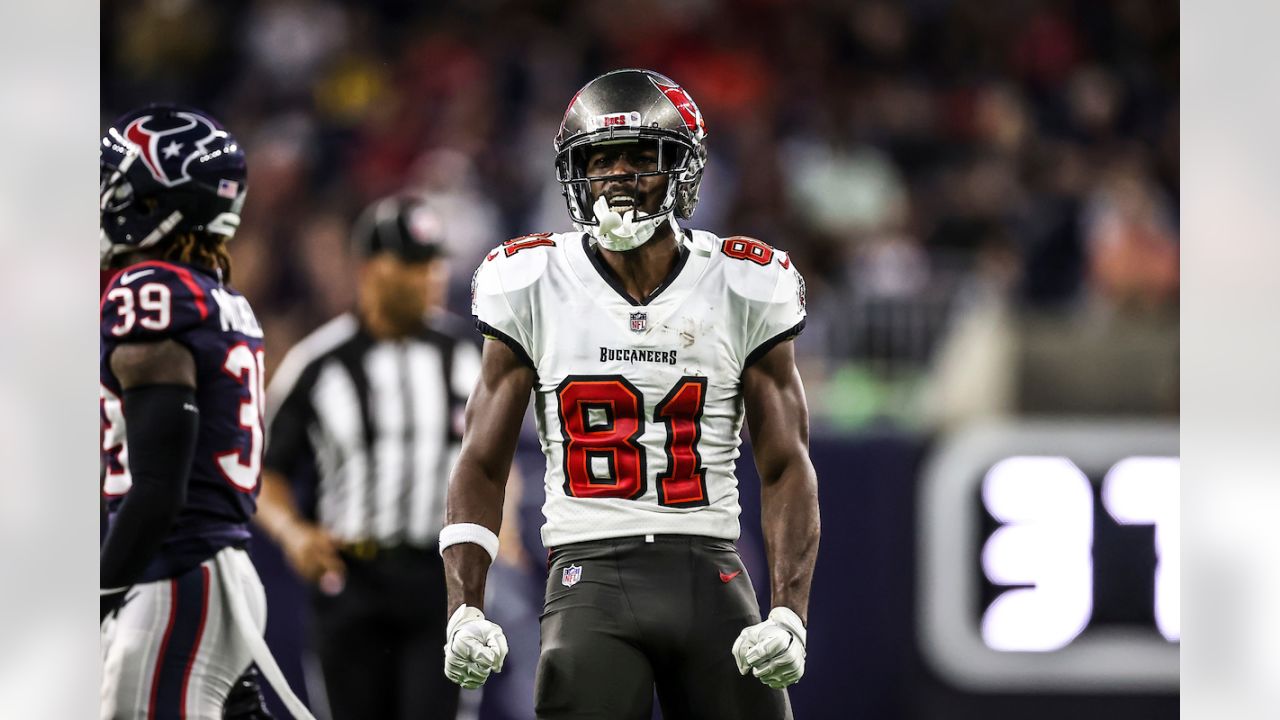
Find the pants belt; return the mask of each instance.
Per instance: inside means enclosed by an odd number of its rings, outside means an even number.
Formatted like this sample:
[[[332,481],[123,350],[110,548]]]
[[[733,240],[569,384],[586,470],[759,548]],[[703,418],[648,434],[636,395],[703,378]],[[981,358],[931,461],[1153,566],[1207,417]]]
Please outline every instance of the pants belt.
[[[369,561],[381,556],[394,555],[403,555],[429,553],[429,549],[405,543],[384,544],[372,539],[365,539],[341,544],[338,549],[341,553],[360,560]]]
[[[379,554],[380,546],[377,541],[367,539],[358,541],[342,544],[339,549],[344,554],[363,560],[371,560]]]

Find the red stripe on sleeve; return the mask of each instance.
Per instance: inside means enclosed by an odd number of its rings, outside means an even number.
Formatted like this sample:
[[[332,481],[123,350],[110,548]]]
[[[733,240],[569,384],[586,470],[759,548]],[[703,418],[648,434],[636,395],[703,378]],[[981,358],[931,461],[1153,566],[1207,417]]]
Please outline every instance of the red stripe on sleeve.
[[[115,282],[124,269],[119,269],[115,270],[100,270],[100,313],[105,302],[106,292]]]

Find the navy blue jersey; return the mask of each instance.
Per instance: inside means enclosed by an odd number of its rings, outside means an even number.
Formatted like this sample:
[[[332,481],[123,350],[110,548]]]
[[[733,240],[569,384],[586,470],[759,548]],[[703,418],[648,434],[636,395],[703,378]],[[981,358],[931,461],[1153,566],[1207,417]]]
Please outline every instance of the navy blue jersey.
[[[249,536],[247,524],[256,508],[263,444],[263,332],[248,302],[241,294],[222,284],[213,272],[194,265],[149,261],[130,266],[115,276],[103,297],[100,312],[100,373],[105,481],[103,486],[112,520],[131,484],[121,387],[108,365],[111,353],[119,344],[171,339],[187,347],[195,358],[197,374],[196,394],[200,417],[196,451],[188,482],[186,501],[162,546],[139,582],[177,576],[225,547],[244,544]]]

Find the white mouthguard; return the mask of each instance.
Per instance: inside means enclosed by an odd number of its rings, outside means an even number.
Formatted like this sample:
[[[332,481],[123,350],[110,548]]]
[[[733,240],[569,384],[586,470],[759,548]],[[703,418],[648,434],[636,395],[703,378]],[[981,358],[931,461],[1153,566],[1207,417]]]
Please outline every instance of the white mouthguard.
[[[633,221],[636,212],[634,208],[620,214],[610,208],[607,198],[602,195],[592,207],[599,224],[595,226],[588,226],[587,229],[603,248],[613,251],[626,251],[638,247],[648,241],[662,223],[670,218],[670,214],[657,216],[638,222]]]

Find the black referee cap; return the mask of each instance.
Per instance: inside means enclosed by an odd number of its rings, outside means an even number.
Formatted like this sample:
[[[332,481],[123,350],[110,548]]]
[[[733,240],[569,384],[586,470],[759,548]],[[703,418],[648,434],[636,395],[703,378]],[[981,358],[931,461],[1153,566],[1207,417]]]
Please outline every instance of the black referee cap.
[[[367,258],[382,252],[388,252],[407,262],[422,262],[444,255],[444,227],[440,215],[421,198],[400,195],[381,198],[365,209],[357,219],[352,229],[353,254],[357,257]]]

